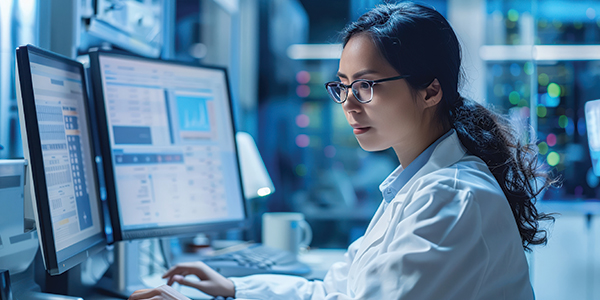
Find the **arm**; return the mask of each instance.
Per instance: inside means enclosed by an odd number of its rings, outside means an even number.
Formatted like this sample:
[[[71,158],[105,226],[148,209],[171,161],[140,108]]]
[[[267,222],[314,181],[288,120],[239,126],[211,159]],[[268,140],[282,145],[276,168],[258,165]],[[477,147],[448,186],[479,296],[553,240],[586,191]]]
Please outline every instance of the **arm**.
[[[309,282],[302,278],[267,275],[260,275],[239,279],[233,279],[238,297],[256,299],[325,299],[329,300],[372,299],[397,299],[408,300],[453,299],[467,300],[475,298],[485,270],[485,264],[475,263],[471,260],[485,261],[488,255],[487,248],[481,237],[481,216],[478,204],[472,200],[471,193],[435,183],[421,188],[419,192],[404,201],[411,201],[404,207],[401,202],[392,203],[389,207],[391,218],[385,233],[369,232],[367,236],[371,234],[382,234],[382,238],[374,245],[361,245],[368,249],[357,258],[356,251],[362,240],[352,246],[346,257],[348,261],[333,266],[323,282]]]
[[[185,263],[174,266],[164,274],[162,278],[168,278],[168,284],[154,289],[136,291],[130,298],[138,300],[147,299],[165,299],[190,300],[173,289],[169,286],[175,282],[198,289],[213,296],[236,296],[240,298],[263,299],[279,298],[292,299],[325,299],[328,290],[333,291],[338,287],[345,289],[348,267],[354,256],[362,238],[358,238],[349,248],[345,255],[345,262],[340,262],[334,265],[326,276],[325,283],[321,281],[309,281],[301,277],[278,275],[257,275],[240,278],[226,278],[201,262]],[[200,281],[186,279],[186,275],[195,275]]]
[[[361,238],[351,245],[345,256],[346,262],[334,264],[323,281],[309,281],[300,277],[280,275],[257,275],[230,279],[235,286],[235,294],[238,298],[261,299],[309,299],[313,300],[388,299],[418,300],[433,299],[475,299],[483,278],[489,254],[481,232],[481,215],[479,205],[473,200],[470,192],[456,190],[447,186],[436,184],[422,189],[427,192],[412,196],[409,204],[405,207],[397,203],[387,208],[393,210],[393,217],[384,237],[384,245],[374,245],[360,257],[354,257],[363,239]]]
[[[298,277],[275,275],[259,275],[236,278],[229,278],[234,282],[237,296],[242,297],[258,299],[269,299],[273,298],[290,299],[344,299],[344,294],[348,293],[348,277],[350,268],[354,261],[359,248],[363,242],[364,238],[363,236],[351,244],[344,256],[344,261],[336,263],[330,268],[323,281],[309,281],[303,278]],[[367,234],[386,209],[383,202],[382,202],[367,229]]]
[[[309,282],[302,278],[270,275],[260,275],[237,279],[233,278],[237,297],[257,299],[315,299],[339,300],[362,299],[401,299],[406,300],[449,299],[474,299],[482,280],[486,265],[471,260],[485,261],[489,255],[481,233],[481,215],[479,206],[472,198],[471,192],[456,189],[443,184],[434,183],[420,188],[418,192],[406,198],[409,203],[404,207],[401,202],[394,202],[385,210],[390,210],[391,220],[381,222],[389,222],[385,233],[368,232],[367,236],[374,234],[383,234],[376,244],[361,246],[368,249],[361,256],[355,257],[363,239],[352,245],[347,254],[345,263],[335,264],[322,282]]]
[[[362,241],[362,237],[351,244],[344,256],[344,261],[335,263],[328,272],[323,281],[314,280],[313,282],[301,277],[281,275],[257,275],[235,278],[229,278],[234,282],[236,293],[236,297],[254,299],[335,299],[335,295],[346,292],[349,267]]]
[[[169,269],[162,277],[168,279],[168,284],[152,289],[139,290],[135,292],[130,296],[129,300],[189,300],[189,299],[170,287],[174,282],[195,288],[213,296],[233,297],[235,293],[234,285],[231,281],[201,262],[192,262],[179,264]],[[187,274],[197,276],[200,281],[186,279]]]
[[[168,278],[168,284],[152,289],[136,291],[129,299],[135,300],[151,299],[190,300],[170,287],[174,282],[195,288],[213,296],[219,296],[258,299],[284,298],[289,299],[325,299],[328,290],[333,290],[337,287],[345,287],[348,267],[354,256],[362,238],[358,238],[349,248],[345,255],[345,262],[341,262],[334,265],[326,276],[326,282],[318,281],[309,281],[301,277],[278,275],[257,275],[239,278],[225,278],[202,262],[185,263],[174,266],[164,274],[162,278]],[[200,281],[186,279],[186,275],[195,275]]]

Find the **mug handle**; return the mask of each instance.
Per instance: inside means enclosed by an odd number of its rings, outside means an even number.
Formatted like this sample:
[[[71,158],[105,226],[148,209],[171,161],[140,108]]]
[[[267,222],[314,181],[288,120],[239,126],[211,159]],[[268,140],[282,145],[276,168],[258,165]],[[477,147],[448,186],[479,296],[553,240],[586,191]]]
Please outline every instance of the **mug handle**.
[[[300,243],[300,247],[303,248],[307,248],[310,244],[312,240],[313,235],[312,230],[309,224],[304,220],[300,220],[299,225],[303,232],[303,239]]]

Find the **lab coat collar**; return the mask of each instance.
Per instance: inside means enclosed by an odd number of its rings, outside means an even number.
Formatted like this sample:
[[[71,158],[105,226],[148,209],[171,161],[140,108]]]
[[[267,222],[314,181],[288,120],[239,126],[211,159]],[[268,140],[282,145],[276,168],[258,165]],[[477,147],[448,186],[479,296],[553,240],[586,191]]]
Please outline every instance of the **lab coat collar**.
[[[439,138],[425,150],[411,163],[404,169],[402,165],[395,169],[382,183],[379,188],[382,193],[384,200],[389,204],[396,195],[415,174],[427,163],[437,146],[456,131],[452,129]]]

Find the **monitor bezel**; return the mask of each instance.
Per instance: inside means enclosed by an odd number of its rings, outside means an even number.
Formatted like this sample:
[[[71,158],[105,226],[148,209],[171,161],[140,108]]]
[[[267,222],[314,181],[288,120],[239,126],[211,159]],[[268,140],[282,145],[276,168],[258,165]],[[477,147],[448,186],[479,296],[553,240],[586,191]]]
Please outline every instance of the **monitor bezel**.
[[[105,249],[107,244],[105,235],[96,165],[93,160],[95,156],[91,129],[93,125],[91,122],[84,68],[82,64],[67,57],[29,45],[16,48],[16,64],[19,95],[21,106],[25,132],[23,132],[27,145],[25,156],[29,161],[29,167],[32,180],[32,187],[31,199],[34,206],[35,217],[42,255],[47,272],[51,275],[59,275],[84,261],[89,257]],[[58,61],[78,68],[82,79],[84,114],[89,123],[87,128],[89,139],[92,162],[90,166],[95,188],[92,192],[96,194],[97,199],[99,219],[101,231],[90,237],[98,239],[86,248],[62,261],[58,261],[46,183],[46,178],[38,124],[30,62],[29,53]]]
[[[102,50],[95,50],[90,52],[90,69],[93,95],[98,123],[98,130],[100,149],[101,150],[108,207],[114,240],[119,241],[146,238],[170,236],[179,236],[195,234],[203,232],[212,232],[238,228],[243,229],[248,226],[248,215],[241,174],[240,158],[235,137],[236,130],[232,99],[227,69],[223,67],[213,66],[195,63],[149,58],[121,52]],[[170,226],[129,230],[123,231],[121,224],[121,216],[116,191],[115,172],[113,168],[112,154],[110,142],[104,95],[100,64],[100,56],[107,56],[125,59],[190,67],[219,70],[224,74],[231,121],[231,128],[234,130],[231,141],[235,148],[240,197],[242,201],[244,217],[240,220],[234,220]]]

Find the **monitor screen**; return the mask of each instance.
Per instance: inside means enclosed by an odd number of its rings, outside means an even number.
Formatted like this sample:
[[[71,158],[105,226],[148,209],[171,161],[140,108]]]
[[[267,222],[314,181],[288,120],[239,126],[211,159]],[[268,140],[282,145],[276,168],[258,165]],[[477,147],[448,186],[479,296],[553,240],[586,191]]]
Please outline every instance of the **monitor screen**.
[[[91,142],[90,126],[83,66],[76,61],[30,46],[25,46],[17,48],[17,75],[18,103],[25,155],[29,162],[30,173],[33,180],[32,195],[39,237],[46,267],[50,274],[60,274],[103,248],[106,244],[100,213],[100,203],[94,158]]]
[[[231,103],[225,69],[198,66],[94,51],[90,56],[91,69],[105,172],[109,207],[115,240],[129,239],[197,232],[201,230],[215,230],[242,226],[246,216],[236,146]]]

